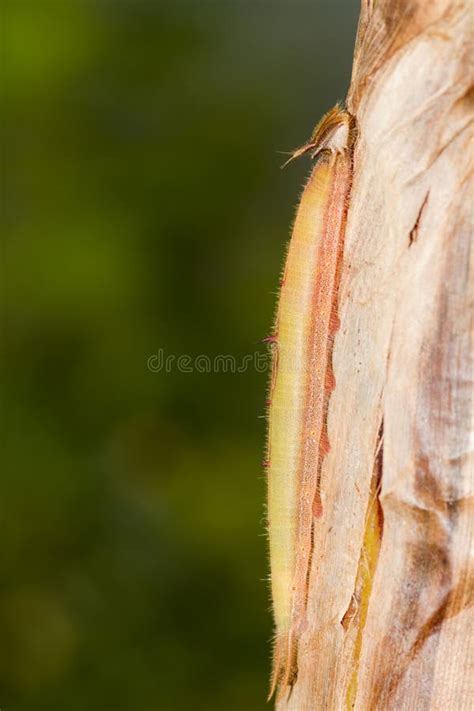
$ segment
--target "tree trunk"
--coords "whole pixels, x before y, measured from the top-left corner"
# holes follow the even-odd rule
[[[469,46],[471,25],[468,0],[363,0],[350,90],[346,106],[355,119],[354,175],[348,212],[339,295],[340,328],[334,341],[333,364],[336,386],[329,400],[328,431],[331,450],[322,464],[321,479],[325,514],[315,525],[307,607],[307,624],[298,646],[296,679],[277,702],[278,711],[360,710],[466,711],[474,706],[473,669],[472,462],[468,459],[472,404],[471,322],[469,273],[472,226],[472,156],[469,143],[473,101]]]

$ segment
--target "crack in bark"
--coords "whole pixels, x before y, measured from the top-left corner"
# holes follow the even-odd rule
[[[379,497],[383,472],[383,438],[384,422],[382,417],[376,441],[374,456],[374,463],[368,504],[365,519],[364,533],[353,594],[348,607],[340,622],[346,634],[351,627],[354,620],[357,620],[358,627],[354,643],[352,667],[353,669],[350,681],[347,688],[347,708],[352,709],[357,697],[358,675],[359,665],[362,648],[363,634],[367,618],[371,594],[379,557],[383,533],[383,512]]]
[[[413,226],[409,234],[409,247],[411,247],[413,243],[417,241],[420,228],[420,225],[423,213],[428,202],[430,191],[428,190],[422,203],[419,210],[417,217]]]

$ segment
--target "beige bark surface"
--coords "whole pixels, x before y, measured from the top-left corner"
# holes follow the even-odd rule
[[[468,0],[363,0],[348,107],[358,123],[353,186],[349,210],[339,302],[341,325],[332,354],[337,385],[330,401],[328,425],[332,450],[323,463],[321,484],[325,515],[316,525],[308,602],[309,622],[298,651],[298,675],[290,695],[276,703],[279,711],[358,709],[463,711],[474,708],[473,597],[473,467],[469,446],[472,421],[471,290],[469,278],[473,212],[472,155],[472,7]],[[379,507],[383,525],[379,551],[365,550],[364,531],[369,508]]]

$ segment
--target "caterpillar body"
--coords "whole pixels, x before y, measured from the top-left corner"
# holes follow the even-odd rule
[[[332,344],[339,326],[338,311],[338,291],[343,253],[346,216],[352,177],[353,120],[349,113],[336,104],[317,125],[309,142],[293,153],[290,160],[310,151],[315,163],[299,204],[285,264],[274,332],[274,356],[269,398],[268,437],[268,522],[272,595],[275,626],[274,660],[270,697],[278,687],[282,695],[291,688],[297,677],[298,643],[304,628],[314,535],[314,521],[324,515],[324,498],[320,488],[321,465],[330,448],[326,423],[329,400],[335,387],[332,365]]]

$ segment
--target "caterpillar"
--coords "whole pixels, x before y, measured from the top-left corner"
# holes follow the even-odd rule
[[[267,460],[268,494],[267,507],[272,598],[275,627],[274,656],[270,698],[278,687],[281,693],[294,685],[297,674],[298,643],[305,624],[305,614],[312,555],[315,519],[324,516],[324,503],[320,485],[321,465],[330,448],[326,423],[329,400],[335,384],[332,366],[332,345],[339,326],[338,309],[338,293],[343,253],[346,216],[352,176],[353,117],[337,104],[318,123],[309,141],[291,155],[289,161],[309,152],[315,163],[299,204],[285,263],[272,342],[274,353],[269,397]]]

